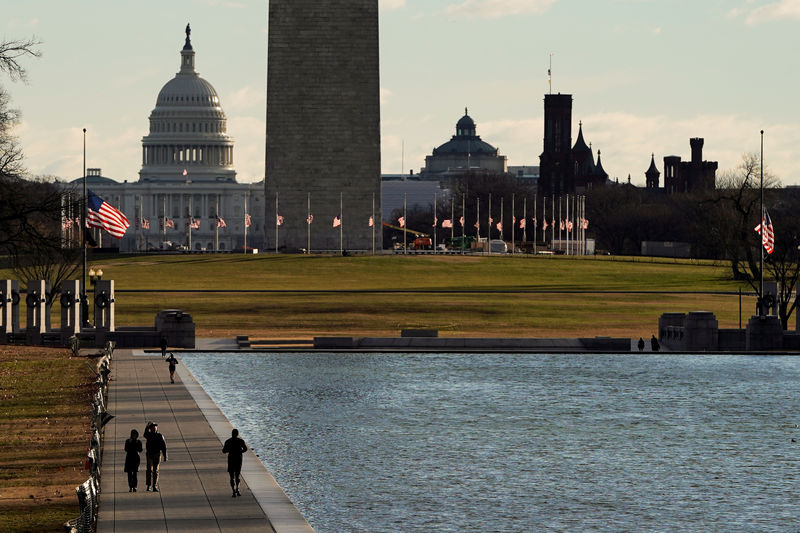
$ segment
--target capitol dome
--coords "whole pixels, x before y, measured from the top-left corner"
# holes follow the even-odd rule
[[[140,174],[140,181],[235,181],[235,171],[233,167],[233,140],[227,133],[227,121],[215,88],[195,71],[195,54],[190,41],[191,28],[186,26],[186,40],[182,50],[180,71],[164,85],[157,97],[156,106],[149,117],[150,127],[149,135],[143,138],[143,164]]]

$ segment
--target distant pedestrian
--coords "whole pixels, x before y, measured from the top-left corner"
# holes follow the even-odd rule
[[[652,351],[659,351],[660,347],[660,345],[658,339],[657,339],[654,334],[651,338],[651,345]]]
[[[170,356],[165,360],[169,363],[169,367],[170,377],[171,383],[174,383],[174,375],[176,368],[177,363],[178,365],[178,360],[175,358],[173,353],[170,353]]]
[[[161,336],[160,342],[161,354],[163,359],[166,355],[167,347],[168,347],[167,340],[165,336]]]
[[[135,429],[131,430],[130,438],[126,440],[124,447],[126,454],[124,466],[124,470],[128,475],[129,492],[136,492],[138,484],[138,472],[140,464],[140,454],[143,450],[142,443],[139,439],[139,432]]]
[[[147,491],[151,490],[155,492],[159,491],[158,481],[159,475],[159,468],[162,455],[164,461],[167,461],[167,453],[165,440],[162,434],[158,433],[158,427],[156,423],[150,422],[145,430],[144,436],[146,440],[146,458],[147,462],[146,473],[146,479]]]
[[[240,474],[243,458],[243,454],[247,451],[247,447],[243,439],[239,437],[239,433],[237,429],[232,429],[232,437],[225,442],[222,452],[228,454],[228,470],[232,492],[232,497],[241,496],[239,489],[240,479]]]
[[[644,350],[645,346],[645,342],[641,336],[637,344],[638,349],[641,353]]]

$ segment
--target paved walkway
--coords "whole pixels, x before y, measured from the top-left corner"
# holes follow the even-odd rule
[[[116,417],[106,425],[103,457],[98,532],[225,532],[314,533],[252,451],[248,451],[244,458],[241,497],[232,498],[227,471],[227,458],[221,452],[223,440],[230,436],[232,427],[183,365],[179,365],[175,385],[169,382],[168,366],[159,355],[118,349],[114,354],[107,410]],[[168,461],[161,463],[159,484],[161,492],[145,492],[145,460],[143,452],[139,476],[139,492],[128,493],[127,474],[122,471],[125,457],[124,443],[134,428],[142,434],[147,421],[155,421],[167,441]]]

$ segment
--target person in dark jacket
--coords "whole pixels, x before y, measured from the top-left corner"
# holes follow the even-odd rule
[[[156,423],[150,422],[145,430],[144,436],[146,441],[146,458],[147,462],[146,469],[146,479],[147,491],[151,490],[155,492],[159,492],[158,481],[160,464],[162,454],[164,461],[167,461],[167,453],[165,440],[162,434],[158,432],[158,427]]]
[[[174,383],[174,375],[176,367],[178,363],[178,361],[175,357],[173,353],[170,353],[170,356],[165,360],[169,363],[169,367],[170,377],[171,383]]]
[[[166,355],[166,351],[167,351],[168,344],[167,340],[165,336],[162,336],[160,340],[160,345],[162,357],[163,359]]]
[[[240,479],[240,473],[243,459],[243,455],[247,450],[244,440],[239,437],[239,433],[237,429],[233,429],[231,438],[227,440],[224,444],[222,452],[228,454],[228,471],[230,478],[230,484],[233,492],[232,497],[241,496],[239,489]]]
[[[143,450],[142,443],[139,439],[139,432],[135,429],[131,430],[130,438],[126,440],[124,447],[126,454],[124,466],[124,470],[128,475],[129,492],[136,492],[138,484],[138,472],[140,464],[140,454]]]

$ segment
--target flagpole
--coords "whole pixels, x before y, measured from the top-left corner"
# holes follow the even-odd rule
[[[515,235],[516,227],[515,204],[515,193],[512,193],[512,227],[511,225],[512,233],[512,255],[515,254]]]
[[[372,250],[372,254],[375,255],[375,199],[375,194],[373,191],[372,196]]]
[[[193,196],[190,191],[189,198],[189,209],[187,214],[188,232],[188,247],[190,253],[192,250],[192,235],[193,213]]]
[[[527,242],[527,196],[525,196],[523,202],[523,214],[524,226],[522,227],[523,231],[523,243]],[[535,234],[535,229],[534,231],[534,236]]]
[[[278,193],[276,190],[275,197],[275,239],[276,237],[275,244],[275,252],[277,255],[278,251],[279,227],[278,220],[279,203],[278,202]]]
[[[451,232],[451,244],[452,246],[452,241],[454,238],[454,197],[451,193],[451,228],[450,226]]]
[[[551,249],[555,252],[555,212],[555,194],[551,199]]]
[[[433,234],[433,248],[434,254],[436,253],[437,237],[437,199],[438,193],[435,192],[434,194],[433,215],[434,213]]]
[[[533,233],[532,231],[533,237],[533,249],[535,255],[537,252],[537,237],[536,233],[538,220],[537,221],[538,207],[538,196],[536,193],[534,196],[534,218]],[[527,227],[527,221],[526,224]]]
[[[243,222],[244,230],[244,234],[243,253],[247,254],[247,234],[248,230],[247,219],[248,214],[247,207],[247,203],[249,192],[249,190],[245,193],[244,202],[244,218]],[[247,188],[249,189],[249,184]]]
[[[489,192],[488,203],[488,223],[487,242],[487,246],[489,255],[491,255],[491,246],[490,246],[492,226],[492,196]]]
[[[162,197],[162,224],[163,228],[162,230],[163,234],[163,238],[162,242],[166,242],[166,195],[165,193]],[[163,243],[162,246],[163,248]]]
[[[462,235],[461,250],[462,256],[465,252],[466,246],[465,242],[466,232],[465,205],[466,195],[462,192],[462,215],[461,220],[462,224]]]
[[[339,216],[340,218],[340,226],[339,224],[340,232],[340,255],[342,255],[343,249],[343,194],[340,190],[340,212]]]
[[[403,252],[405,256],[407,253],[407,225],[406,221],[407,207],[407,194],[408,193],[404,192],[403,199],[403,222],[404,220],[403,227],[404,243]]]
[[[503,223],[504,219],[504,197],[501,197],[501,211],[499,221],[500,227],[499,234],[500,240],[504,240],[504,227]]]
[[[479,198],[476,198],[476,212],[477,210],[476,217],[476,241],[479,245],[480,241],[480,202]]]
[[[567,255],[570,255],[571,248],[570,247],[570,230],[569,226],[570,214],[570,196],[568,193],[566,196],[566,202],[565,209],[566,213],[565,224],[566,249]]]
[[[86,128],[83,128],[83,208],[81,214],[81,229],[83,254],[82,267],[82,278],[81,282],[82,300],[82,324],[88,324],[88,301],[86,291],[87,263],[86,228],[86,222],[88,215],[88,201],[87,194],[86,171]]]
[[[309,191],[307,198],[307,217],[306,221],[307,223],[307,254],[311,254],[310,242],[310,238],[311,224],[310,220],[311,216],[311,207],[310,209],[311,201],[311,194]]]
[[[218,235],[219,231],[219,223],[220,219],[219,214],[219,193],[216,196],[216,219],[215,242],[215,252],[219,251]]]
[[[760,251],[760,284],[758,305],[759,311],[759,316],[764,316],[764,304],[763,300],[764,296],[764,248],[763,244],[764,240],[763,236],[765,231],[764,223],[765,219],[764,214],[764,198],[763,175],[763,162],[764,140],[764,130],[761,130],[760,134],[761,138],[760,173],[760,207],[761,217],[760,226],[761,230],[759,234],[761,238]]]

